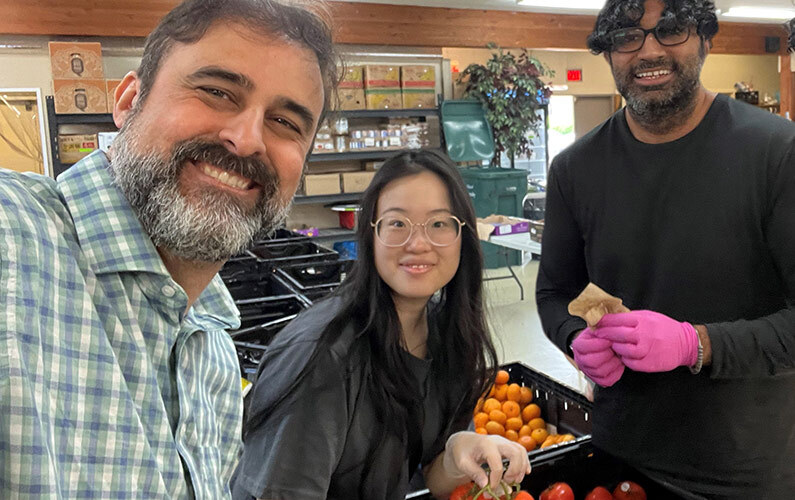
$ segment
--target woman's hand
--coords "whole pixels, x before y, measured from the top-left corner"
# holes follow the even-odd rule
[[[520,482],[531,469],[526,449],[521,445],[499,436],[491,435],[483,435],[473,432],[464,431],[453,434],[448,438],[443,456],[442,464],[445,471],[450,477],[469,478],[482,488],[488,483],[492,489],[498,488],[501,480],[511,484]],[[482,467],[484,462],[488,465],[490,472],[488,476]],[[507,459],[509,463],[507,470],[503,469],[503,459]]]

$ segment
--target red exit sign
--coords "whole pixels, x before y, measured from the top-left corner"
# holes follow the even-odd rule
[[[572,82],[581,82],[583,77],[581,69],[576,69],[574,70],[567,70],[567,81]]]

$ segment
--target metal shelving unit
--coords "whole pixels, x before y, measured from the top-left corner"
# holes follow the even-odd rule
[[[55,109],[53,96],[45,96],[51,153],[53,172],[54,177],[58,175],[68,168],[71,164],[61,162],[58,140],[58,132],[61,125],[83,124],[108,125],[114,125],[112,114],[107,113],[99,114],[56,114]]]

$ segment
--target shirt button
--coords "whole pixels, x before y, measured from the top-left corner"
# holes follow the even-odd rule
[[[173,297],[176,293],[176,292],[175,288],[170,285],[165,285],[161,288],[161,292],[167,297]]]

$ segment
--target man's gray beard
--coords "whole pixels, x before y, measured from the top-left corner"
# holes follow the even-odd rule
[[[662,134],[669,132],[685,122],[695,108],[697,92],[700,85],[700,75],[704,60],[703,56],[697,55],[689,58],[676,68],[677,77],[672,83],[671,87],[662,96],[654,98],[648,94],[656,89],[652,87],[646,89],[640,88],[633,81],[636,69],[632,67],[627,74],[614,74],[619,93],[625,98],[628,110],[634,119],[645,128],[653,133]]]
[[[289,212],[290,202],[282,202],[279,198],[278,180],[262,185],[262,193],[253,211],[242,206],[240,201],[228,194],[212,188],[190,193],[188,198],[180,192],[179,176],[185,162],[175,160],[177,153],[165,159],[153,152],[140,153],[139,138],[134,127],[135,116],[131,116],[127,124],[115,139],[112,148],[109,170],[113,180],[128,200],[144,229],[156,247],[164,249],[175,257],[194,262],[221,262],[245,250],[253,241],[264,237],[282,224]]]

